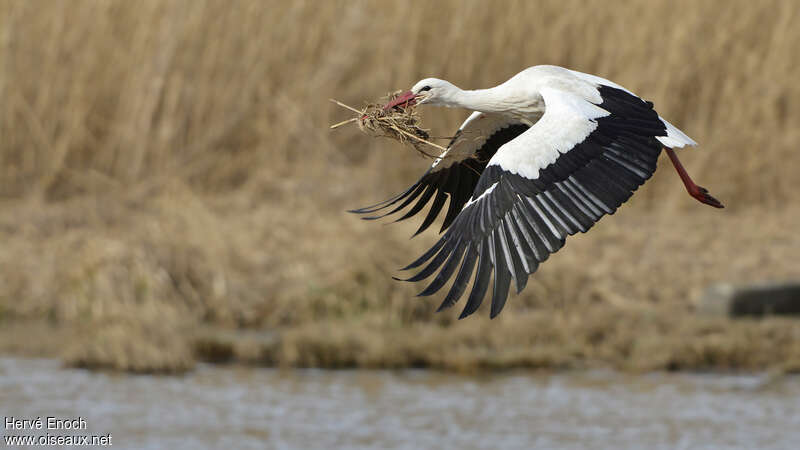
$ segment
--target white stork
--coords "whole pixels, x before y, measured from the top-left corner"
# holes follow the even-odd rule
[[[535,66],[524,70],[496,87],[478,90],[463,90],[444,80],[425,78],[387,105],[385,109],[420,104],[465,108],[474,112],[467,118],[442,154],[413,186],[384,202],[352,211],[360,214],[383,213],[366,219],[374,219],[392,214],[414,204],[398,221],[416,215],[433,198],[432,206],[416,234],[429,227],[450,199],[440,233],[446,231],[432,248],[402,270],[416,268],[430,261],[419,273],[403,281],[420,281],[438,272],[429,286],[418,295],[425,296],[435,293],[455,274],[455,279],[439,310],[453,305],[463,295],[475,271],[473,286],[460,319],[472,314],[482,302],[494,271],[494,281],[490,317],[495,317],[504,307],[512,278],[518,294],[541,263],[564,245],[567,235],[588,231],[604,214],[612,214],[654,173],[660,152],[664,147],[690,195],[703,203],[719,208],[724,205],[691,180],[672,149],[697,143],[657,114],[651,102],[645,101],[619,85],[599,77],[554,66]],[[400,203],[387,212],[381,211]]]

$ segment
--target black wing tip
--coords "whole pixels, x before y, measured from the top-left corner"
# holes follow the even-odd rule
[[[490,319],[494,319],[496,317],[501,313],[504,308],[505,304],[507,300],[507,293],[505,298],[498,297],[497,299],[492,298],[492,302],[490,314]],[[495,299],[498,303],[496,305]]]
[[[345,212],[353,214],[368,214],[376,211],[378,210],[373,210],[371,211],[365,208],[359,208],[355,209],[345,210]]]
[[[430,259],[431,258],[429,258],[422,261],[416,260],[409,264],[399,269],[399,271],[407,271],[420,266]]]
[[[474,311],[471,311],[463,310],[460,314],[458,318],[459,321],[468,317],[474,313]]]
[[[453,303],[443,302],[436,310],[436,311],[434,312],[439,313],[453,306],[455,304]]]
[[[391,205],[387,205],[376,207],[373,205],[371,206],[351,209],[344,211],[346,212],[356,214],[366,214],[375,212],[384,209]]]
[[[485,294],[485,288],[488,286],[483,286],[484,291],[482,295],[478,296],[475,296],[475,291],[476,287],[473,283],[473,292],[471,292],[466,304],[464,308],[460,314],[457,320],[461,320],[468,317],[476,312],[479,308],[483,301]]]
[[[420,259],[416,260],[409,264],[399,269],[399,271],[405,271],[410,270],[414,268],[416,268],[420,266],[429,260],[430,258],[420,261],[421,257]]]

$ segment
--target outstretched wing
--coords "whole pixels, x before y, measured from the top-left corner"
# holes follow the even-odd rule
[[[540,89],[545,105],[545,114],[530,129],[501,147],[491,159],[482,174],[471,197],[446,232],[434,246],[405,269],[427,265],[408,281],[420,281],[438,272],[431,283],[420,295],[430,295],[438,291],[455,275],[455,280],[439,309],[451,306],[463,295],[474,271],[474,283],[461,317],[471,315],[482,302],[494,274],[491,317],[495,317],[505,305],[512,279],[518,292],[524,288],[528,278],[548,256],[563,247],[567,235],[588,231],[604,214],[613,214],[655,171],[664,138],[676,136],[648,103],[621,88],[601,84],[597,86],[600,101],[593,103],[578,95],[554,88]]]
[[[361,214],[377,214],[363,218],[367,220],[377,219],[400,211],[417,201],[398,221],[411,217],[418,213],[433,199],[432,205],[423,222],[415,234],[419,234],[430,226],[442,210],[448,197],[450,201],[440,232],[448,228],[466,203],[474,190],[482,173],[490,159],[502,145],[512,140],[528,129],[529,126],[502,116],[475,112],[463,123],[449,144],[446,151],[436,159],[427,172],[412,186],[398,195],[377,204],[350,211]],[[385,209],[397,205],[386,213]]]

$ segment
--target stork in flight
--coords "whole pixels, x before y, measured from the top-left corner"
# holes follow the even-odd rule
[[[525,288],[528,278],[547,257],[562,248],[568,235],[588,231],[604,214],[613,214],[653,173],[663,147],[692,198],[719,209],[724,206],[690,178],[673,149],[697,143],[657,114],[651,102],[645,101],[626,89],[603,78],[554,66],[533,66],[494,88],[465,91],[446,81],[433,78],[424,79],[385,106],[385,110],[423,104],[463,108],[474,111],[461,126],[445,150],[418,181],[402,193],[380,203],[351,212],[373,215],[364,219],[374,219],[395,213],[415,203],[398,221],[416,215],[433,199],[430,209],[415,235],[429,227],[450,199],[440,232],[446,231],[432,248],[402,270],[424,267],[419,273],[403,281],[420,281],[437,273],[430,284],[418,295],[427,296],[439,291],[455,274],[455,279],[439,310],[450,307],[462,297],[475,272],[471,290],[460,318],[470,315],[480,306],[494,274],[490,317],[498,315],[505,304],[512,279],[518,293]]]

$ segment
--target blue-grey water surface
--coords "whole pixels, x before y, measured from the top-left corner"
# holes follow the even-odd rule
[[[544,374],[520,372],[472,377],[421,370],[393,371],[280,370],[257,368],[201,366],[189,375],[174,377],[107,374],[62,368],[55,360],[0,358],[0,417],[33,418],[39,417],[86,418],[87,429],[77,433],[112,435],[113,448],[149,449],[276,448],[320,449],[339,448],[383,449],[456,448],[460,449],[531,448],[697,449],[701,448],[800,449],[800,376],[655,374],[634,376],[608,372]],[[4,435],[26,433],[0,428]]]

